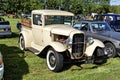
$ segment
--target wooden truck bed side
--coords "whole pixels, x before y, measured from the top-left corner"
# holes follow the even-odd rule
[[[21,24],[26,27],[32,28],[31,20],[26,18],[22,18],[21,20]]]

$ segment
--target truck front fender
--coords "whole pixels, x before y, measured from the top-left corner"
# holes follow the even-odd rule
[[[85,53],[87,56],[92,56],[96,48],[99,47],[104,48],[105,47],[104,43],[99,40],[95,39],[94,38],[94,43],[88,46],[87,47]]]
[[[66,51],[66,47],[61,43],[57,42],[53,42],[49,44],[50,46],[54,48],[57,52],[62,52]]]

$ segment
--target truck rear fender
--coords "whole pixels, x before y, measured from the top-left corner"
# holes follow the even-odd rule
[[[96,48],[99,47],[104,48],[106,46],[102,43],[104,42],[99,41],[101,40],[94,39],[94,43],[90,45],[86,48],[85,54],[88,56],[92,56]]]
[[[24,38],[25,43],[25,47],[30,47],[31,46],[31,42],[33,38],[32,39],[32,34],[25,31],[22,31],[19,36],[20,38],[21,34]]]

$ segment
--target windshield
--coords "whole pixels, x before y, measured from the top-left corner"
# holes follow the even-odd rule
[[[66,24],[71,25],[72,23],[72,16],[60,16],[54,15],[56,16],[52,15],[54,16],[50,15],[46,15],[44,16],[45,20],[45,25],[58,24]]]
[[[111,31],[111,30],[110,26],[106,23],[92,23],[91,26],[92,26],[92,30],[96,32],[99,31]]]

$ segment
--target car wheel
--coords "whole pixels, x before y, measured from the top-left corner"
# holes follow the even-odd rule
[[[62,70],[63,66],[63,55],[57,52],[52,48],[50,48],[47,53],[47,65],[50,70],[54,72],[58,72]]]
[[[25,50],[25,43],[23,35],[21,35],[19,39],[19,43],[20,47],[21,50]]]
[[[98,48],[97,47],[95,54],[93,56],[94,60],[94,64],[100,65],[107,62],[107,58],[104,52],[104,49]]]
[[[115,46],[111,43],[105,43],[105,55],[106,53],[108,57],[111,58],[116,56],[117,55]]]

